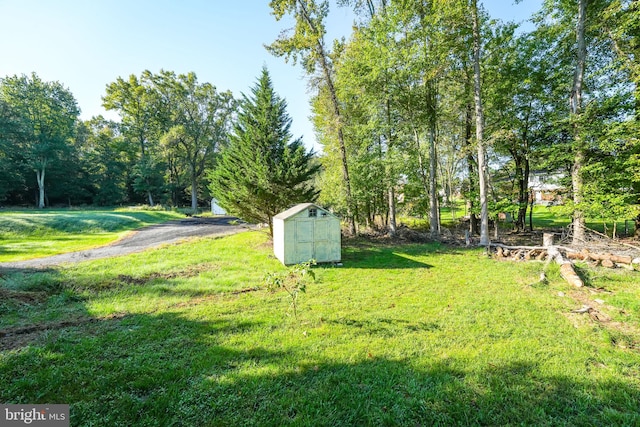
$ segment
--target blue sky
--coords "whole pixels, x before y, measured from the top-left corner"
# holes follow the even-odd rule
[[[120,77],[139,75],[144,70],[155,72],[164,69],[179,73],[196,72],[199,82],[210,82],[220,90],[231,90],[236,96],[250,91],[264,64],[269,69],[276,91],[288,101],[288,113],[293,118],[292,131],[295,137],[303,136],[306,145],[318,151],[310,120],[309,95],[304,74],[301,69],[270,55],[262,46],[275,40],[280,31],[292,25],[291,21],[276,22],[265,0],[0,0],[0,77],[36,72],[42,80],[60,82],[70,89],[82,111],[81,118],[88,119],[100,113],[115,120],[116,115],[104,112],[101,105],[106,85]],[[524,0],[515,6],[511,0],[483,0],[491,16],[499,19],[521,21],[530,17],[543,0]],[[348,36],[353,19],[348,10],[333,7],[328,22],[329,38]]]

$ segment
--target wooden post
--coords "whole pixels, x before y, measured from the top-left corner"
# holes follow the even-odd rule
[[[554,234],[552,233],[543,233],[543,246],[545,247],[549,247],[554,245]]]

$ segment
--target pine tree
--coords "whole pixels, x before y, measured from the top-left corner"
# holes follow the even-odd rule
[[[292,121],[286,111],[286,101],[275,93],[267,68],[263,68],[261,76],[256,84],[252,89],[250,98],[244,94],[240,111],[228,147],[223,151],[215,169],[208,174],[211,182],[209,189],[220,205],[229,213],[251,222],[268,223],[272,235],[272,219],[274,215],[298,203],[315,201],[318,195],[311,181],[320,166],[313,162],[313,152],[306,151],[301,138],[291,141],[290,125]]]

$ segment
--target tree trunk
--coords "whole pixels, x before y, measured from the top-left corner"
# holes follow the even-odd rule
[[[471,138],[472,124],[472,105],[468,103],[467,108],[465,124],[465,141],[468,149],[467,162],[468,171],[470,196],[468,201],[469,205],[469,214],[470,222],[469,231],[473,237],[478,234],[478,219],[474,211],[474,198],[472,192],[476,185],[475,179],[476,173],[474,166],[475,160],[472,155],[470,148],[472,144]]]
[[[340,152],[342,164],[343,179],[345,184],[345,193],[347,205],[347,218],[350,234],[356,235],[356,226],[357,208],[354,203],[352,195],[349,171],[348,166],[346,146],[343,130],[342,116],[336,90],[333,81],[326,53],[324,47],[321,34],[317,30],[314,23],[310,17],[304,2],[298,0],[302,15],[312,29],[318,34],[316,42],[316,48],[317,60],[322,70],[327,88],[329,92],[334,113],[337,123],[337,134],[340,148]]]
[[[634,92],[635,102],[635,120],[640,123],[640,79],[636,79],[636,87]]]
[[[476,137],[477,141],[479,187],[481,215],[480,232],[480,240],[479,244],[483,246],[489,245],[489,230],[488,211],[487,188],[486,156],[483,138],[484,134],[484,119],[481,92],[480,50],[480,34],[477,1],[472,0],[471,4],[472,10],[473,29],[474,73],[474,95],[476,118]]]
[[[432,236],[438,236],[440,231],[437,186],[437,175],[436,177],[437,165],[436,136],[437,130],[437,119],[436,114],[437,108],[436,104],[437,102],[436,83],[432,80],[428,86],[429,94],[428,93],[430,113],[429,122],[429,186],[430,208],[429,214],[430,232]]]
[[[531,232],[533,232],[533,218],[532,220],[535,198],[535,194],[534,196],[533,191],[532,190],[529,194],[529,227]]]
[[[194,214],[197,212],[198,205],[197,192],[197,177],[194,175],[191,180],[191,208]]]
[[[392,151],[394,144],[392,130],[392,126],[390,102],[389,98],[387,96],[386,105],[387,125],[388,129],[387,142],[387,152],[388,160],[386,164],[386,174],[392,180],[388,192],[388,227],[389,233],[393,236],[395,236],[397,231],[396,216],[396,206],[394,184],[395,186],[395,176],[393,168],[393,155]],[[382,144],[380,138],[378,143]]]
[[[437,165],[435,139],[434,130],[432,129],[430,133],[430,139],[429,143],[430,153],[429,189],[430,199],[430,210],[429,214],[430,228],[430,232],[432,236],[436,236],[440,234],[439,212],[436,171]]]
[[[523,192],[524,189],[523,184],[523,167],[521,159],[517,152],[517,149],[513,149],[511,153],[514,160],[515,166],[515,174],[517,182],[518,198],[518,207],[517,218],[515,222],[516,227],[517,231],[525,230],[526,215],[526,211],[528,203],[528,200]]]
[[[583,186],[582,171],[585,161],[585,150],[584,143],[581,133],[581,126],[579,122],[579,117],[582,107],[582,88],[584,76],[586,57],[585,26],[586,14],[586,0],[579,0],[578,22],[576,31],[577,41],[577,58],[576,66],[570,98],[570,111],[574,124],[574,162],[571,169],[572,186],[574,207],[573,216],[573,244],[585,241],[585,219],[583,210],[581,206],[583,199]]]
[[[45,206],[45,186],[44,188],[45,180],[45,167],[46,163],[45,161],[42,167],[36,171],[36,175],[39,193],[38,202],[38,208],[43,209]]]
[[[525,223],[524,219],[526,216],[527,209],[527,205],[529,200],[529,190],[528,185],[530,173],[530,164],[528,150],[528,144],[527,147],[527,154],[524,161],[525,162],[524,167],[523,185],[522,192],[522,201],[524,206],[523,219],[523,232]],[[531,215],[533,212],[533,202],[531,205]],[[533,231],[533,226],[531,220],[531,231]]]
[[[388,193],[388,205],[389,218],[388,225],[389,233],[393,236],[395,236],[397,232],[396,215],[396,208],[395,191],[393,186],[390,186]]]
[[[420,137],[417,129],[414,125],[413,130],[414,136],[414,140],[416,144],[416,150],[418,158],[419,173],[423,189],[425,192],[425,194],[429,194],[429,186],[427,180],[425,169],[424,160],[422,153],[420,142]]]
[[[518,209],[516,223],[516,227],[518,231],[526,229],[526,219],[527,209],[529,205],[529,193],[528,184],[530,172],[529,152],[526,129],[523,138],[522,151],[517,146],[510,150],[510,151],[515,163],[515,172],[517,180],[518,202]]]
[[[469,194],[468,206],[470,222],[469,227],[469,233],[473,236],[478,234],[478,219],[474,211],[474,201],[473,190],[476,186],[475,178],[477,175],[474,166],[475,160],[471,151],[472,143],[472,130],[473,106],[469,100],[467,101],[465,112],[465,141],[467,152],[467,164],[469,184]],[[467,71],[465,82],[465,94],[471,94],[471,77]],[[465,64],[465,71],[467,68]]]

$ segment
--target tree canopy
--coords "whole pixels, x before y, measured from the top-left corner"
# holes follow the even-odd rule
[[[59,82],[44,82],[34,72],[30,76],[23,75],[4,78],[0,82],[0,101],[2,105],[2,127],[0,134],[5,145],[13,145],[3,156],[6,160],[8,155],[13,156],[11,162],[32,172],[36,180],[38,190],[37,205],[42,209],[46,204],[45,184],[48,171],[57,163],[65,162],[69,156],[69,142],[74,137],[76,122],[80,113],[72,93]],[[25,183],[31,180],[24,171],[21,180]]]
[[[432,233],[439,229],[441,203],[449,203],[456,193],[466,199],[472,233],[482,231],[481,240],[487,242],[487,215],[496,220],[498,212],[512,212],[518,229],[524,229],[527,209],[531,212],[532,192],[531,175],[543,173],[559,177],[563,185],[558,196],[574,219],[574,236],[580,240],[586,213],[590,218],[607,216],[609,221],[633,218],[639,211],[638,172],[638,69],[637,2],[606,0],[590,2],[545,1],[540,12],[531,18],[535,28],[527,33],[514,24],[491,20],[479,1],[467,0],[447,2],[391,1],[342,1],[341,5],[354,8],[359,17],[349,39],[335,41],[329,70],[334,92],[314,67],[308,68],[310,86],[316,90],[313,102],[314,120],[322,150],[321,201],[347,216],[353,211],[358,223],[394,232],[396,212],[428,217]],[[305,10],[320,10],[323,18],[330,14],[328,2],[272,2],[276,17],[292,9],[300,17]],[[314,33],[309,25],[307,32],[297,32],[271,46],[277,53],[298,52]],[[346,202],[345,179],[339,175],[342,164],[349,164],[352,204]],[[338,121],[334,107],[334,96],[341,113]],[[475,221],[481,213],[482,227]]]
[[[635,218],[638,237],[640,231],[640,70],[638,66],[640,7],[635,0],[545,0],[526,31],[516,24],[492,19],[479,1],[338,0],[338,6],[352,8],[357,17],[347,38],[327,40],[326,22],[334,2],[319,0],[273,0],[269,4],[276,21],[290,18],[293,25],[265,46],[270,53],[301,64],[308,76],[316,137],[322,148],[318,154],[307,153],[300,139],[291,138],[285,102],[275,94],[266,69],[251,93],[238,104],[230,92],[218,90],[212,83],[199,82],[195,73],[179,74],[163,70],[120,77],[106,86],[103,105],[120,116],[119,122],[97,117],[82,123],[72,93],[59,82],[44,82],[36,75],[6,77],[0,81],[0,168],[0,202],[21,205],[156,203],[195,208],[214,191],[229,212],[240,214],[242,205],[258,204],[241,212],[246,219],[270,223],[271,216],[292,203],[316,199],[343,217],[350,233],[359,228],[375,228],[394,234],[401,215],[426,217],[432,234],[440,233],[441,209],[463,199],[470,232],[486,242],[488,220],[503,212],[512,213],[519,231],[532,226],[533,176],[554,175],[560,185],[554,198],[573,219],[573,236],[579,242],[586,218],[612,222]]]

